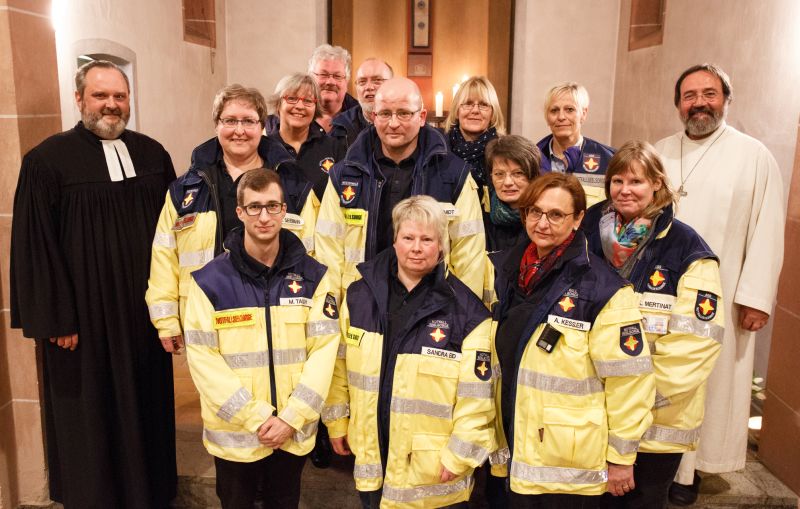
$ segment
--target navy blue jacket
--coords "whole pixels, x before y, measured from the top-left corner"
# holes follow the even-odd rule
[[[334,166],[330,173],[330,181],[337,195],[341,197],[345,188],[350,187],[356,193],[348,203],[341,199],[341,207],[367,210],[370,218],[365,249],[365,260],[370,260],[377,254],[376,245],[378,220],[371,220],[378,217],[382,184],[385,179],[375,158],[375,144],[380,142],[375,127],[371,125],[356,141],[349,149],[345,158]],[[469,165],[448,150],[444,137],[440,132],[429,126],[424,126],[419,130],[418,145],[418,157],[412,174],[411,195],[429,195],[441,202],[455,204],[461,194],[468,176],[470,175]]]
[[[597,176],[590,182],[596,187],[604,187],[604,176],[609,162],[616,149],[584,136],[583,144],[577,152],[569,150],[566,152],[569,162],[568,172],[588,176],[580,179],[584,184],[584,178],[592,175]],[[547,173],[551,171],[551,158],[550,143],[553,137],[551,133],[536,144],[542,154],[540,173]]]
[[[678,281],[690,264],[699,259],[718,259],[698,233],[688,225],[674,218],[672,205],[668,205],[655,220],[652,236],[641,257],[634,266],[629,279],[637,293],[649,292],[669,294],[675,296],[677,292]],[[581,228],[587,236],[590,251],[601,257],[604,257],[600,235],[599,224],[603,211],[609,204],[608,200],[590,207],[582,222]],[[649,278],[657,269],[666,280],[656,288],[650,283]],[[669,232],[659,238],[668,227]]]
[[[332,121],[332,127],[329,136],[342,140],[345,147],[348,148],[354,143],[359,134],[368,128],[371,124],[365,119],[361,105],[360,104],[343,112],[336,116]]]

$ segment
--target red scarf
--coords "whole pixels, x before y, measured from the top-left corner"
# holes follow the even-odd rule
[[[565,241],[542,258],[538,256],[536,245],[532,242],[527,247],[522,257],[520,264],[520,270],[518,282],[519,287],[526,295],[530,295],[534,287],[552,268],[563,253],[573,240],[576,232],[572,231]]]

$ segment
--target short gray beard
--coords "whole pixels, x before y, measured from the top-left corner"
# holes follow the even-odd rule
[[[110,140],[119,138],[126,128],[130,115],[123,113],[117,123],[113,125],[104,120],[102,112],[96,113],[81,111],[84,126],[89,130],[101,138]]]
[[[717,129],[725,119],[727,115],[727,106],[726,104],[721,112],[711,110],[711,114],[710,117],[704,118],[691,118],[688,114],[686,118],[682,117],[683,122],[687,133],[693,137],[704,137],[709,135]]]

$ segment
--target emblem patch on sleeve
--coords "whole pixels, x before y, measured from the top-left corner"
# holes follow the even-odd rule
[[[599,169],[600,163],[599,165],[600,158],[599,154],[584,154],[583,159],[583,166],[586,171],[591,172],[595,172]]]
[[[648,279],[647,285],[648,289],[654,291],[658,291],[664,288],[667,282],[666,273],[667,272],[662,269],[657,268],[651,275]]]
[[[695,307],[695,314],[697,318],[703,321],[711,321],[716,315],[718,300],[717,296],[710,292],[698,291]]]
[[[323,314],[327,317],[333,319],[338,319],[339,316],[338,309],[335,298],[332,293],[328,293],[325,298],[325,303],[323,309]]]
[[[476,357],[474,371],[477,378],[483,381],[488,381],[491,377],[492,373],[491,364],[491,356],[490,352],[480,351],[476,351]]]
[[[623,352],[631,356],[637,356],[643,351],[643,343],[642,332],[639,324],[633,324],[620,327],[620,347]]]
[[[360,187],[360,181],[354,181],[342,180],[341,184],[342,186],[342,190],[340,196],[342,206],[343,205],[348,205],[354,202],[357,198],[359,193]]]
[[[198,188],[193,188],[195,189],[190,189],[186,191],[184,196],[181,202],[181,210],[184,210],[190,207],[190,206],[194,201],[197,195],[199,190]]]
[[[330,169],[334,166],[335,162],[333,158],[331,157],[326,157],[320,161],[319,166],[322,171],[327,174],[329,173]]]

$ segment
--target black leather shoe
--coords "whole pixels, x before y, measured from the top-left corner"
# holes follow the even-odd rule
[[[686,485],[673,482],[670,487],[668,493],[669,502],[674,505],[679,506],[689,506],[695,503],[698,497],[699,488],[701,480],[700,476],[695,471],[693,481],[692,485]]]
[[[309,455],[309,457],[313,465],[317,468],[324,469],[329,467],[331,462],[332,450],[327,433],[318,433],[314,449],[312,451]]]

